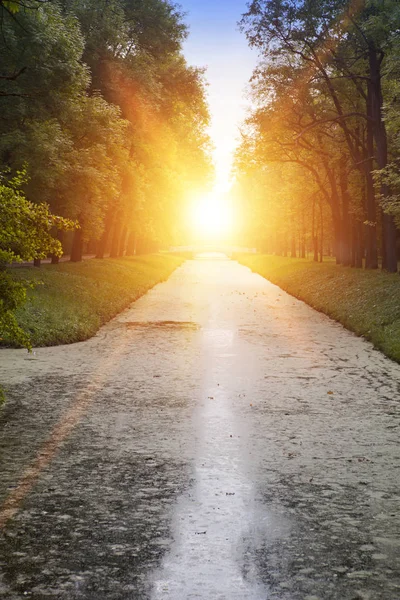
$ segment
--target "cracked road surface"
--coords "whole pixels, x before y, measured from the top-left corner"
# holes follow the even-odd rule
[[[0,379],[8,389],[9,400],[0,418],[0,595],[1,599],[182,600],[396,600],[400,599],[399,434],[400,368],[365,342],[236,262],[200,257],[185,264],[87,342],[64,347],[37,349],[33,356],[19,350],[0,351]]]

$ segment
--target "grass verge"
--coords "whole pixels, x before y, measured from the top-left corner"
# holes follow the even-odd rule
[[[369,271],[337,266],[332,260],[319,264],[308,260],[287,258],[265,255],[240,255],[235,258],[242,264],[274,283],[292,295],[341,323],[348,329],[370,341],[387,356],[400,363],[400,279],[399,275],[376,271]]]
[[[61,263],[57,265],[43,265],[40,269],[26,268],[16,268],[13,272],[17,280],[34,283],[35,287],[28,292],[28,301],[17,313],[18,322],[31,336],[33,346],[48,346],[71,343],[85,340],[94,335],[100,327],[114,317],[159,282],[166,280],[177,267],[184,262],[184,258],[165,254],[118,259],[87,260],[81,263]]]

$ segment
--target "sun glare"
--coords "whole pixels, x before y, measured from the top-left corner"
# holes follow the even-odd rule
[[[206,196],[198,198],[192,204],[190,219],[193,232],[196,237],[204,239],[211,238],[221,238],[225,237],[230,233],[232,226],[232,216],[229,204],[224,198],[218,196],[217,194],[212,193]]]

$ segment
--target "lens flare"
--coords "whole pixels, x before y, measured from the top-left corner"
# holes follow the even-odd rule
[[[232,211],[229,203],[225,198],[221,197],[214,193],[210,193],[209,195],[195,199],[192,204],[190,212],[190,219],[191,229],[195,238],[206,239],[218,239],[225,238],[231,232],[232,226]]]

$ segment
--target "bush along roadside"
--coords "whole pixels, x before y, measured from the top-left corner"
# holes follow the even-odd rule
[[[235,258],[241,263],[283,289],[290,294],[344,325],[348,329],[372,342],[374,346],[390,358],[400,363],[400,279],[399,275],[376,271],[371,271],[338,266],[332,261],[317,263],[308,260],[266,255],[240,255]]]

